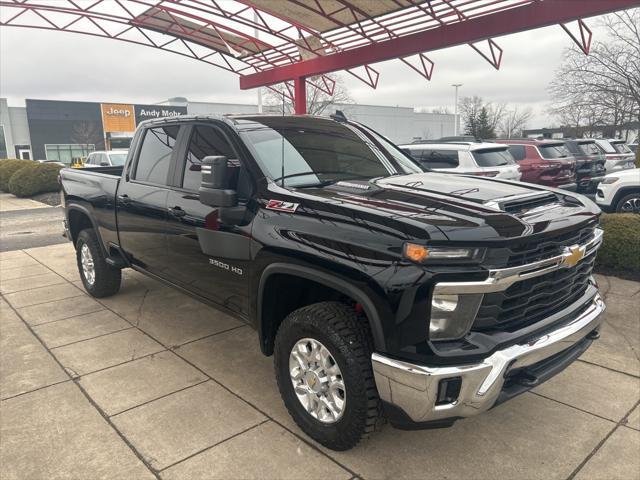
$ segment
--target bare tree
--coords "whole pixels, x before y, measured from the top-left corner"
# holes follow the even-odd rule
[[[613,136],[625,134],[628,129],[624,127],[632,121],[640,121],[640,9],[636,8],[608,15],[602,21],[607,37],[604,41],[593,42],[588,56],[575,46],[565,50],[563,61],[548,89],[553,99],[553,106],[550,110],[562,123],[575,129],[576,135],[590,135],[608,125],[612,126],[612,130],[604,134]]]
[[[315,115],[320,115],[327,111],[330,107],[336,104],[350,104],[354,102],[350,96],[342,78],[336,74],[328,74],[327,76],[336,82],[332,96],[311,84],[322,85],[322,79],[318,77],[311,77],[307,83],[306,87],[307,99],[307,113]],[[266,98],[265,103],[273,110],[281,111],[284,105],[284,113],[293,113],[294,109],[293,102],[287,96],[270,89],[265,96]],[[286,87],[281,85],[274,88],[280,92],[286,91]]]
[[[528,122],[533,115],[533,110],[529,107],[523,108],[516,105],[509,109],[505,108],[504,113],[499,123],[498,132],[499,136],[508,138],[515,137],[520,137],[523,135],[523,131],[526,127]]]

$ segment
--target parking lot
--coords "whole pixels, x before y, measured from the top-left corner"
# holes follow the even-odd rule
[[[461,421],[449,429],[406,432],[387,426],[349,452],[330,452],[307,439],[289,418],[276,389],[271,360],[260,355],[255,332],[231,318],[133,271],[126,272],[120,294],[97,302],[85,294],[80,285],[71,244],[66,244],[0,253],[2,302],[0,475],[3,479],[192,478],[524,478],[637,478],[640,471],[640,362],[637,355],[640,348],[640,284],[611,277],[598,277],[609,306],[601,339],[577,362],[555,379],[481,416]]]

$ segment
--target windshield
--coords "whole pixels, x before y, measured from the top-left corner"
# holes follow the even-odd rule
[[[108,155],[112,166],[123,166],[125,163],[127,157],[127,153],[121,153],[113,154],[113,153]]]
[[[564,158],[569,156],[569,152],[566,147],[562,144],[552,144],[548,145],[539,145],[538,148],[542,157],[546,159]]]
[[[633,153],[631,149],[624,143],[620,142],[611,142],[611,144],[616,151],[616,152],[621,153]]]
[[[510,165],[515,163],[513,157],[507,148],[500,148],[498,149],[485,149],[475,150],[471,152],[478,166],[483,167],[489,167]]]
[[[294,187],[318,186],[343,180],[364,179],[389,176],[398,172],[398,166],[393,165],[380,149],[354,128],[328,120],[296,117],[269,117],[237,122],[243,126],[239,134],[254,151],[254,155],[268,177],[279,182],[284,178],[284,185]]]

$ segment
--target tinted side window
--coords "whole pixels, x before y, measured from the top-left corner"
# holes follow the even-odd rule
[[[201,164],[204,158],[208,156],[224,156],[231,160],[235,155],[231,147],[225,138],[218,129],[212,127],[202,126],[195,126],[192,132],[189,145],[183,178],[183,188],[188,190],[197,191],[200,186],[201,180]]]
[[[426,149],[421,151],[420,161],[426,168],[456,168],[459,164],[458,150],[430,150]],[[415,150],[414,155],[417,153]]]
[[[521,161],[525,159],[526,155],[525,146],[521,145],[511,145],[508,149],[516,161]]]
[[[482,149],[473,151],[472,154],[478,166],[483,167],[490,167],[507,165],[515,163],[513,157],[507,149]]]
[[[134,179],[141,181],[163,185],[167,183],[167,177],[175,142],[179,129],[177,125],[159,127],[148,129],[145,133],[137,164]]]

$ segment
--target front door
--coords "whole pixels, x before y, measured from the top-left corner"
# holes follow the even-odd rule
[[[149,128],[141,133],[141,144],[136,146],[137,160],[130,170],[123,175],[117,193],[117,217],[120,246],[129,254],[131,262],[135,265],[159,276],[166,277],[167,251],[166,238],[168,185],[176,141],[180,126],[176,125],[168,126]]]
[[[234,166],[231,170],[230,181],[227,188],[236,189],[241,202],[249,197],[252,183],[248,171],[242,167],[235,150],[222,130],[210,124],[195,124],[191,126],[185,150],[176,161],[175,188],[170,191],[167,199],[168,221],[167,236],[168,254],[173,260],[169,266],[172,281],[187,289],[242,315],[248,315],[248,294],[250,243],[250,225],[226,225],[219,220],[219,209],[201,204],[198,195],[201,179],[200,163],[207,156],[226,156]]]

